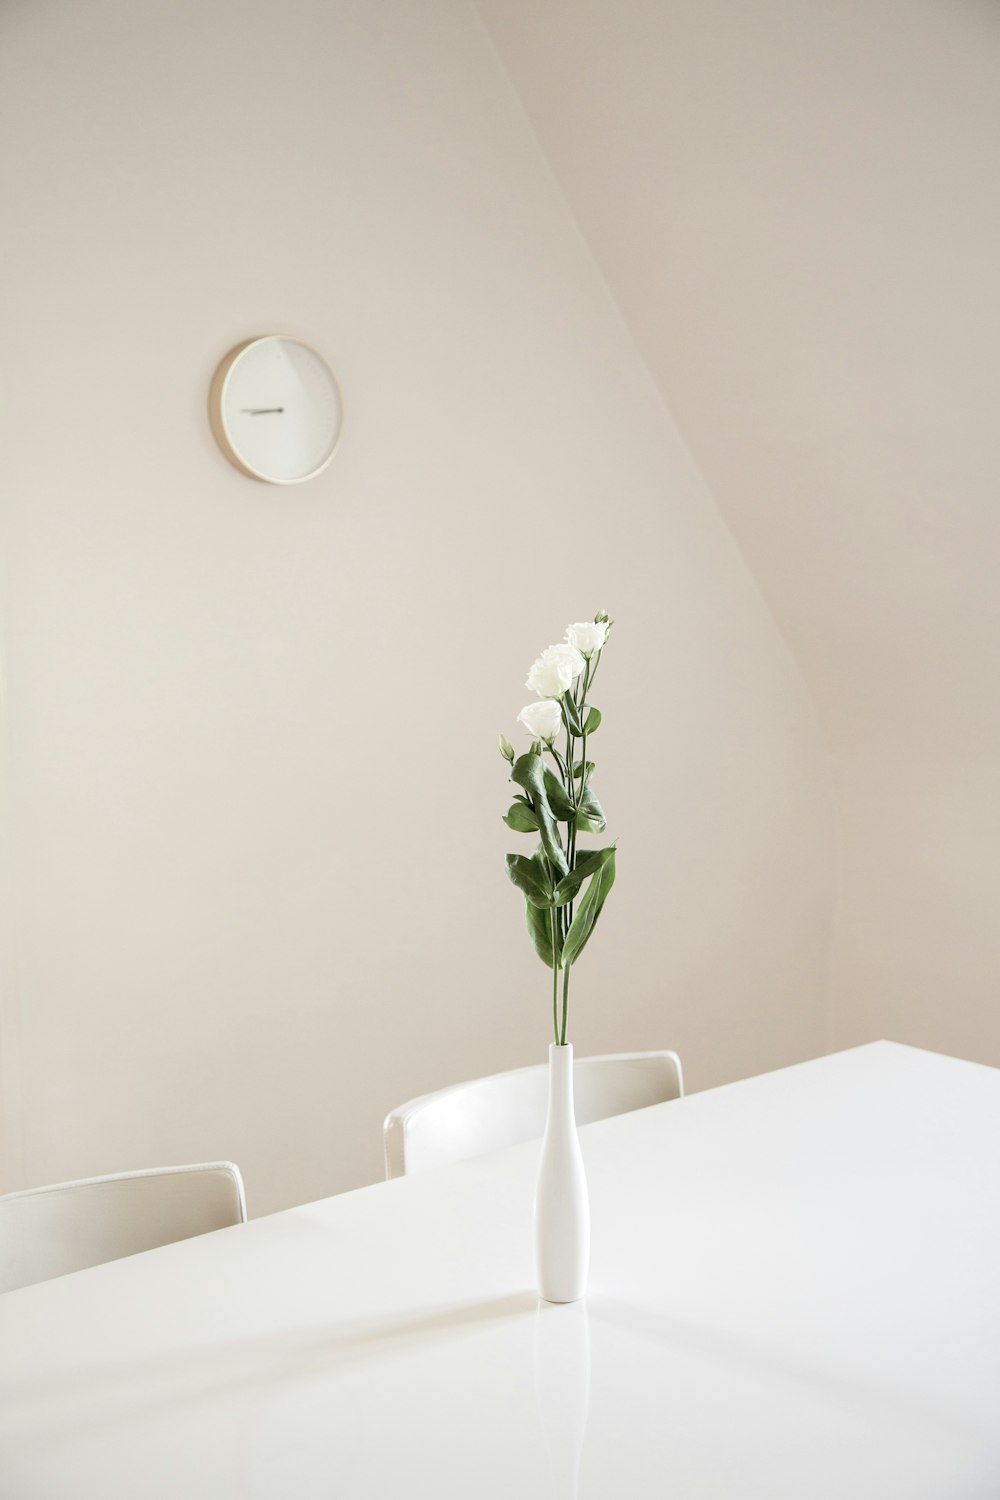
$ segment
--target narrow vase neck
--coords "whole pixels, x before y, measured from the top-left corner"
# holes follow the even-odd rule
[[[550,1114],[573,1111],[573,1044],[559,1045],[551,1043],[549,1047],[549,1106]]]

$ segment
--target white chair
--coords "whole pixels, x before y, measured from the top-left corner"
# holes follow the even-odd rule
[[[246,1221],[245,1191],[239,1168],[230,1162],[218,1162],[109,1175],[0,1195],[0,1293]]]
[[[386,1178],[418,1173],[542,1136],[544,1131],[548,1089],[548,1066],[543,1064],[458,1084],[415,1099],[390,1112],[384,1124]],[[580,1125],[684,1096],[680,1057],[671,1051],[607,1055],[574,1060],[574,1091],[577,1121]]]

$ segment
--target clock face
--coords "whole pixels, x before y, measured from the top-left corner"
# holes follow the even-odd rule
[[[336,380],[320,356],[307,345],[285,337],[269,336],[251,340],[229,352],[213,379],[210,406],[213,429],[225,455],[242,471],[261,480],[282,484],[296,483],[317,475],[332,459],[342,428],[342,403]]]

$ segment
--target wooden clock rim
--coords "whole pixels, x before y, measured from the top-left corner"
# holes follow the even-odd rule
[[[317,476],[325,470],[332,460],[339,446],[343,431],[343,401],[339,383],[323,356],[313,345],[293,335],[280,333],[253,336],[242,341],[231,349],[220,362],[211,381],[209,395],[209,416],[212,432],[221,450],[230,463],[246,476],[265,483],[287,486],[302,483]],[[229,377],[238,360],[252,347],[272,341],[279,341],[293,343],[313,354],[327,372],[337,393],[341,409],[341,422],[334,445],[323,462],[307,474],[288,479],[277,478],[255,470],[243,460],[232,442],[224,417],[224,396]]]

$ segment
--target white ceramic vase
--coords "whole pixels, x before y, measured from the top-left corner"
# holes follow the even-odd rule
[[[585,1294],[589,1267],[590,1241],[589,1199],[574,1110],[572,1045],[550,1044],[548,1109],[535,1192],[534,1213],[534,1234],[537,1283],[540,1296],[551,1303],[568,1303],[580,1299]]]

